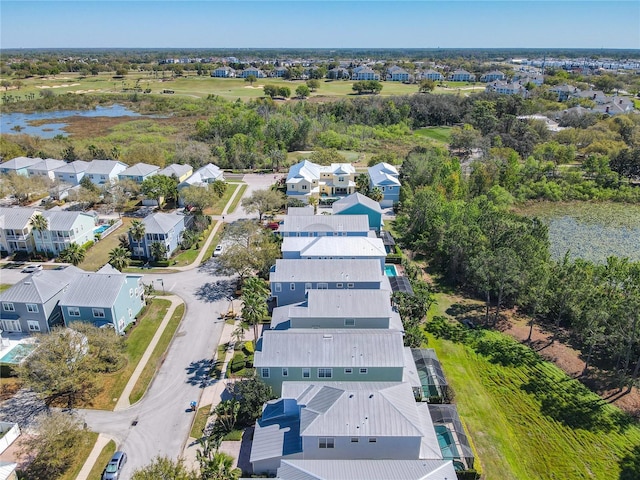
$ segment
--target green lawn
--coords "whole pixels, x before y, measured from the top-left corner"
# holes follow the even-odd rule
[[[0,292],[2,292],[6,290],[12,286],[12,284],[6,284],[2,283],[4,284],[0,284]]]
[[[204,213],[208,215],[221,215],[224,208],[227,204],[236,189],[241,188],[243,184],[230,184],[225,191],[224,195],[217,200],[215,204],[210,207],[205,209]]]
[[[182,304],[177,306],[161,337],[143,370],[130,395],[129,400],[132,405],[142,398],[158,369],[161,365],[169,345],[184,315],[186,305]]]
[[[147,307],[142,317],[138,320],[137,324],[128,334],[126,341],[127,365],[117,372],[100,376],[99,380],[102,385],[102,391],[92,401],[91,408],[112,410],[151,340],[170,306],[169,300],[155,299]]]
[[[456,342],[429,335],[429,347],[435,349],[442,364],[447,380],[453,388],[459,414],[467,426],[478,453],[486,479],[516,480],[535,479],[630,479],[638,477],[621,475],[621,458],[632,453],[633,448],[640,445],[640,429],[636,423],[616,408],[607,404],[577,381],[570,378],[551,363],[543,361],[527,347],[522,346],[504,334],[486,331],[481,333],[481,339]],[[636,450],[635,462],[640,458]]]
[[[86,253],[84,261],[77,266],[86,271],[96,271],[109,261],[109,252],[120,244],[118,238],[121,234],[126,233],[133,219],[127,217],[122,219],[123,223],[121,226],[105,238],[94,244]]]
[[[110,440],[105,446],[100,454],[88,476],[88,480],[101,480],[102,474],[107,464],[117,449],[114,441]]]
[[[445,143],[449,143],[451,135],[451,127],[426,127],[414,131],[414,134],[430,138],[438,142]]]
[[[63,475],[58,478],[58,480],[75,480],[75,479],[82,468],[95,444],[98,436],[98,433],[83,430],[79,435],[74,445],[73,444],[74,455],[72,462],[69,468]]]
[[[202,437],[202,432],[206,425],[209,415],[211,409],[211,405],[207,405],[201,407],[197,410],[195,418],[193,422],[191,431],[190,436],[197,439]]]
[[[246,184],[240,184],[239,189],[238,193],[237,193],[227,211],[227,214],[230,214],[234,212],[239,204],[245,192],[248,187]]]

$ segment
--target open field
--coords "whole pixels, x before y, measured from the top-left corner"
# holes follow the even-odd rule
[[[102,73],[96,76],[81,77],[74,73],[62,73],[54,77],[36,77],[20,80],[23,84],[19,90],[13,89],[5,93],[24,98],[33,93],[38,99],[43,91],[49,90],[59,94],[69,93],[76,94],[96,94],[133,93],[133,88],[137,86],[143,90],[151,88],[151,94],[160,94],[164,91],[173,91],[173,95],[178,95],[201,98],[211,94],[234,100],[239,98],[245,100],[263,96],[263,85],[268,84],[289,87],[293,96],[297,86],[305,81],[291,81],[275,78],[258,78],[252,86],[242,78],[214,78],[207,76],[187,76],[173,78],[167,73],[163,79],[161,72],[158,76],[153,72],[131,72],[123,78],[114,79],[112,73]],[[311,94],[311,98],[356,96],[352,89],[354,81],[332,80],[320,80],[320,87]],[[465,82],[443,82],[444,87],[436,87],[434,93],[455,94],[463,94],[484,90],[484,85],[472,84]],[[381,96],[402,95],[418,93],[418,84],[384,81]]]
[[[529,479],[633,479],[640,460],[640,429],[635,421],[616,408],[608,404],[577,381],[572,379],[551,363],[544,361],[530,349],[501,333],[481,330],[470,331],[459,327],[457,335],[452,336],[445,333],[438,338],[429,333],[429,347],[435,349],[442,364],[447,380],[453,388],[458,410],[469,431],[481,461],[485,478],[524,480]],[[433,311],[442,314],[457,301],[451,296],[438,294],[439,305]]]
[[[441,143],[449,143],[451,136],[451,127],[426,127],[414,131],[414,135],[418,135],[426,137],[434,140]]]

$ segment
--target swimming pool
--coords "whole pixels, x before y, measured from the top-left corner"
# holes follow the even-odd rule
[[[100,234],[102,233],[109,228],[110,228],[110,225],[102,225],[94,229],[94,233],[96,234]]]
[[[395,266],[386,264],[385,267],[385,275],[389,277],[393,277],[397,276],[397,271]]]
[[[449,460],[455,459],[459,458],[459,454],[455,445],[455,442],[451,433],[447,427],[443,425],[435,425],[435,429],[437,436],[438,442],[444,459]]]
[[[36,348],[36,344],[18,344],[1,358],[0,359],[0,363],[15,364],[19,364]]]

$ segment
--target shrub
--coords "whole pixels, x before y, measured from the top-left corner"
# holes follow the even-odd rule
[[[245,368],[245,357],[242,353],[238,352],[238,353],[234,354],[230,365],[230,369],[232,373],[235,373]]]
[[[247,354],[251,354],[254,353],[255,349],[253,342],[254,341],[248,341],[244,343],[244,349]]]

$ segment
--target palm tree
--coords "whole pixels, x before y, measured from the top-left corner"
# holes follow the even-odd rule
[[[60,252],[59,257],[64,262],[73,264],[75,267],[79,264],[84,260],[85,256],[85,251],[83,247],[75,243],[70,243],[64,250]]]
[[[38,213],[38,214],[34,215],[31,220],[31,225],[33,229],[38,231],[39,233],[48,229],[48,220],[42,214]]]
[[[377,187],[375,187],[369,192],[367,196],[373,200],[377,202],[380,202],[384,197],[384,195],[382,191]]]
[[[156,261],[166,259],[167,249],[166,245],[162,242],[153,242],[150,247],[150,251],[151,255]]]
[[[308,200],[309,205],[314,207],[314,214],[318,213],[317,212],[317,208],[319,201],[318,197],[312,196],[310,196]]]
[[[240,469],[234,468],[233,465],[234,461],[233,457],[221,452],[217,451],[207,458],[200,455],[198,459],[200,461],[201,477],[202,479],[211,480],[235,480],[239,478],[241,473]]]
[[[238,326],[232,331],[231,335],[235,342],[236,343],[237,343],[243,340],[245,336],[245,332],[243,327],[242,326]]]
[[[266,301],[269,295],[269,291],[263,280],[257,277],[251,277],[246,280],[243,286],[243,292],[241,298],[243,302],[242,313],[243,319],[253,326],[254,334],[254,342],[257,342],[258,336],[258,326],[268,313]]]
[[[128,266],[131,255],[129,251],[121,246],[113,248],[109,253],[109,264],[119,271],[121,271]]]
[[[131,224],[129,228],[128,232],[133,240],[140,246],[140,242],[141,242],[145,235],[145,229],[146,229],[145,225],[142,221],[138,220],[134,220]]]

